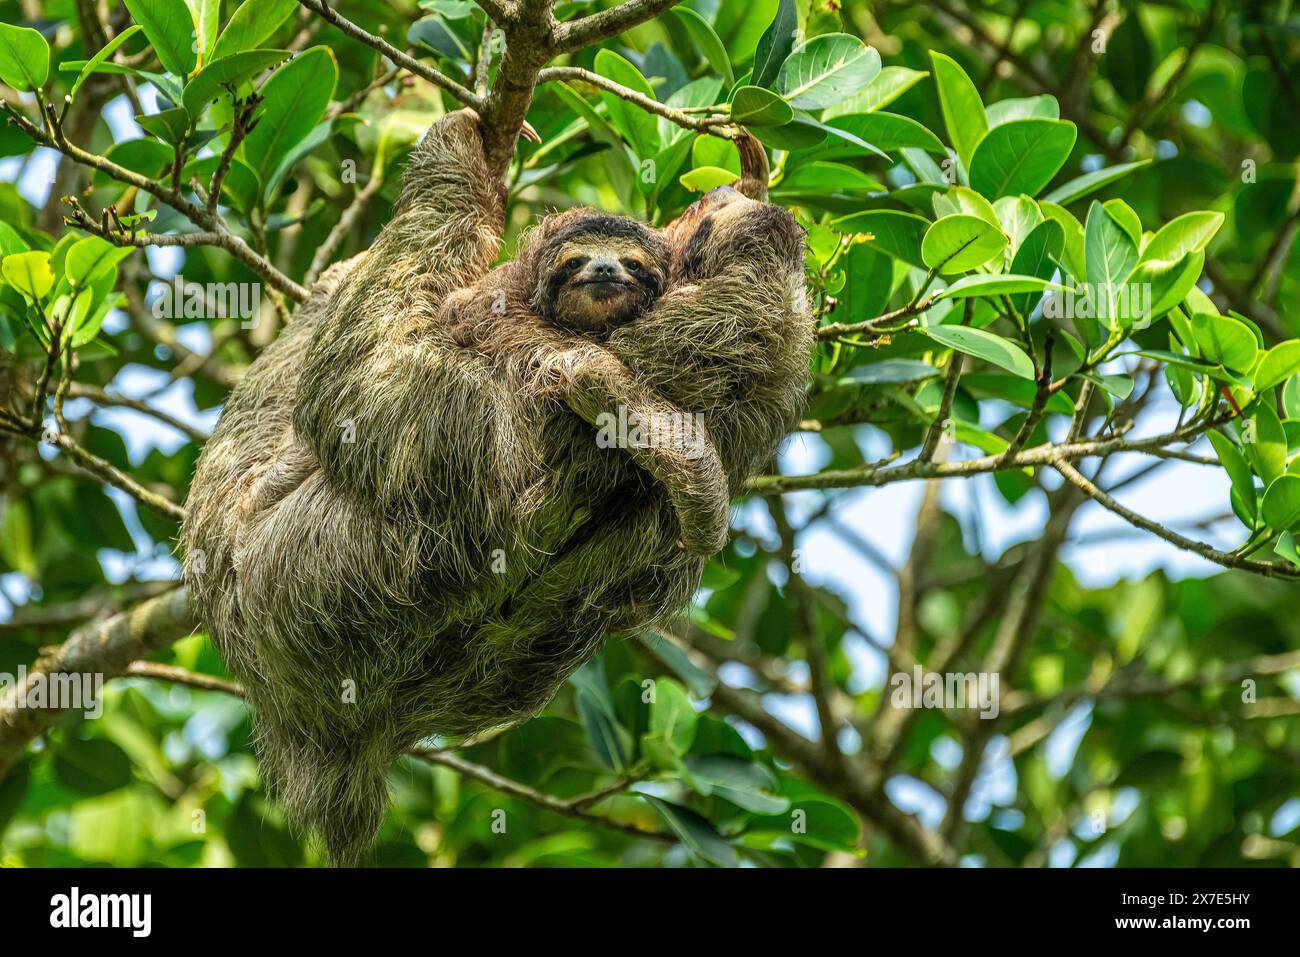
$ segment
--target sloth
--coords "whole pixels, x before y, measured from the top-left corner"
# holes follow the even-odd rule
[[[708,558],[726,546],[731,498],[770,459],[800,412],[814,336],[803,272],[803,233],[788,212],[766,202],[766,157],[757,143],[741,143],[742,180],[709,193],[663,230],[581,208],[547,216],[523,239],[515,259],[490,269],[502,237],[505,191],[487,169],[476,115],[462,110],[436,122],[412,154],[393,216],[367,251],[326,271],[281,337],[261,354],[232,393],[197,466],[184,527],[185,573],[199,615],[251,702],[263,776],[295,826],[319,835],[334,865],[364,864],[387,809],[387,771],[401,753],[432,735],[463,736],[509,725],[535,714],[605,639],[673,620],[689,602]],[[611,418],[645,424],[650,437],[602,443]]]

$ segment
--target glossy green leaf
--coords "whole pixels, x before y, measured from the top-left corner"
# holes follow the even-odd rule
[[[228,57],[211,61],[196,74],[185,87],[183,93],[183,106],[191,118],[197,119],[211,101],[225,92],[233,90],[241,84],[289,57],[291,53],[286,50],[251,50],[234,54]]]
[[[926,77],[930,73],[897,66],[885,66],[874,80],[858,93],[844,100],[828,105],[823,114],[824,120],[850,114],[870,113],[883,109]]]
[[[965,72],[957,62],[945,54],[931,50],[931,58],[941,106],[950,141],[965,165],[969,170],[976,147],[988,131],[988,119],[978,91]]]
[[[877,76],[882,68],[879,53],[856,37],[845,34],[824,34],[813,38],[795,50],[782,66],[776,88],[790,105],[799,109],[820,109],[859,90]]]
[[[1261,392],[1272,388],[1300,372],[1300,340],[1290,340],[1277,344],[1265,354],[1254,375],[1256,392]]]
[[[244,0],[234,12],[219,36],[210,58],[216,59],[259,47],[275,33],[277,29],[299,9],[298,0]]]
[[[871,237],[870,242],[877,248],[895,258],[919,268],[925,268],[926,264],[922,256],[922,243],[929,225],[928,221],[917,215],[891,210],[875,210],[843,217],[831,222],[831,228],[842,234],[865,234]]]
[[[694,10],[687,7],[676,7],[670,11],[686,29],[693,42],[716,73],[723,78],[725,86],[730,87],[735,81],[730,58],[724,46],[711,25]]]
[[[798,12],[795,0],[779,0],[777,10],[772,21],[759,39],[755,52],[751,81],[755,85],[769,89],[775,84],[782,65],[792,50],[798,33]]]
[[[112,39],[91,58],[80,70],[68,94],[74,99],[85,81],[96,72],[100,64],[104,63],[110,59],[117,49],[143,29],[137,24],[132,24]]]
[[[971,270],[997,255],[1006,245],[1006,238],[999,229],[982,218],[967,214],[954,214],[939,219],[927,229],[922,242],[922,258],[926,266],[944,275],[950,275]]]
[[[1229,437],[1216,430],[1210,430],[1206,435],[1220,462],[1229,476],[1232,486],[1252,517],[1256,514],[1256,498],[1254,481],[1249,464],[1239,448]]]
[[[41,88],[48,78],[50,51],[48,43],[37,30],[0,22],[0,80],[19,90],[33,91]]]
[[[689,809],[646,794],[643,798],[655,809],[687,848],[702,858],[720,866],[733,867],[737,862],[735,851],[706,819]]]
[[[1009,122],[1024,119],[1043,119],[1056,120],[1060,118],[1059,104],[1055,97],[1049,94],[1042,94],[1037,96],[1004,99],[986,106],[986,113],[990,129]]]
[[[1120,294],[1138,260],[1136,244],[1126,231],[1105,209],[1100,203],[1094,201],[1090,208],[1084,235],[1087,280],[1092,288],[1092,293],[1096,298],[1096,319],[1114,324],[1118,319]]]
[[[1086,173],[1068,181],[1047,194],[1045,200],[1062,205],[1067,205],[1119,180],[1134,170],[1142,168],[1150,164],[1150,158],[1137,161],[1120,164]]]
[[[1191,212],[1178,217],[1167,224],[1156,233],[1142,251],[1142,261],[1159,260],[1174,262],[1180,260],[1187,254],[1204,250],[1224,222],[1224,214],[1217,212]]]
[[[1245,324],[1233,318],[1202,313],[1197,313],[1191,317],[1192,332],[1203,356],[1210,361],[1230,369],[1244,372],[1252,369],[1258,350],[1258,345],[1254,335]]]
[[[257,122],[242,144],[240,155],[268,189],[272,173],[285,155],[311,134],[327,108],[337,82],[338,70],[332,51],[324,47],[315,47],[302,53],[276,71],[260,89],[263,101],[257,113]]]
[[[1018,119],[991,128],[978,144],[968,164],[971,186],[990,199],[1008,195],[1024,194],[1032,197],[1042,190],[1067,160],[1075,142],[1076,132],[1074,125],[1066,121],[1043,119]]]
[[[929,364],[914,359],[884,359],[855,367],[838,380],[837,384],[856,386],[864,385],[905,384],[931,378],[940,374],[940,370]]]
[[[653,158],[661,148],[658,121],[653,115],[613,94],[602,90],[601,96],[610,122],[628,141],[638,158]],[[631,62],[611,50],[601,49],[595,56],[594,65],[597,73],[652,100],[656,99],[653,87]]]
[[[1285,474],[1279,476],[1268,485],[1260,504],[1260,514],[1264,522],[1271,528],[1278,531],[1295,531],[1300,524],[1300,476]]]
[[[926,326],[918,330],[938,342],[965,354],[982,359],[1026,379],[1033,379],[1035,374],[1033,362],[1020,346],[987,330],[955,325]]]
[[[1052,289],[1060,290],[1066,288],[1034,276],[1010,274],[977,274],[961,278],[948,287],[942,294],[942,298],[961,298],[1008,295],[1015,293],[1043,292]]]
[[[37,302],[43,300],[53,287],[55,277],[50,265],[50,254],[42,251],[31,251],[6,256],[0,264],[0,273],[6,281],[30,300]]]
[[[792,121],[795,112],[781,97],[767,89],[751,85],[745,85],[737,89],[732,98],[731,118],[734,122],[747,126],[780,126]]]
[[[197,64],[197,30],[195,20],[185,0],[123,0],[132,17],[143,29],[165,70],[175,76],[183,78],[193,72]]]

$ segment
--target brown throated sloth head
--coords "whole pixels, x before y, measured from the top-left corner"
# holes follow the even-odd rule
[[[634,220],[575,209],[561,215],[541,239],[535,255],[536,280],[532,304],[537,314],[550,323],[584,333],[608,330],[639,317],[663,292],[667,285],[670,258],[668,246],[660,235]]]
[[[718,273],[729,264],[739,260],[761,269],[769,261],[774,269],[802,257],[805,232],[790,213],[781,207],[751,197],[731,186],[721,186],[711,190],[689,207],[662,231],[671,251],[670,281],[675,284],[681,282],[696,282]]]

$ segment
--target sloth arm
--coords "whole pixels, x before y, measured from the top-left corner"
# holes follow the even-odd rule
[[[308,444],[325,473],[342,487],[386,505],[402,501],[416,503],[436,478],[429,469],[450,454],[438,425],[428,421],[431,405],[449,386],[447,357],[436,336],[427,335],[448,296],[474,286],[487,272],[498,251],[504,220],[504,188],[486,164],[477,114],[461,109],[437,121],[412,153],[394,216],[324,306],[321,320],[303,364],[294,410],[294,431]]]
[[[681,527],[681,546],[692,555],[712,556],[727,544],[730,500],[727,477],[715,448],[693,416],[687,415],[644,385],[612,354],[594,344],[558,350],[550,359],[554,371],[562,379],[561,392],[568,407],[590,425],[600,428],[606,415],[618,419],[620,405],[626,410],[628,422],[635,418],[648,426],[653,422],[659,433],[654,444],[626,447],[628,454],[666,489]]]

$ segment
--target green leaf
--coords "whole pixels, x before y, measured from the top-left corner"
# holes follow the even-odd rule
[[[731,118],[734,122],[747,126],[780,126],[792,121],[795,112],[784,100],[769,90],[758,86],[746,85],[738,88],[733,95],[732,102]]]
[[[187,0],[196,26],[197,66],[202,67],[210,60],[212,50],[216,42],[219,29],[221,0]]]
[[[919,123],[909,117],[885,112],[838,115],[827,124],[833,128],[847,132],[869,143],[880,151],[892,151],[907,148],[915,148],[946,156],[946,149],[935,135]],[[854,155],[854,151],[837,142],[830,142],[812,151],[819,158],[843,155]]]
[[[1287,340],[1273,347],[1265,354],[1254,375],[1255,391],[1261,393],[1279,384],[1300,372],[1300,340]]]
[[[270,188],[269,178],[279,163],[299,143],[311,134],[328,106],[337,82],[338,70],[332,50],[318,46],[305,51],[277,70],[260,89],[263,100],[257,114],[257,122],[240,148],[243,159],[258,176],[265,190]]]
[[[801,109],[821,109],[857,91],[874,79],[881,70],[880,54],[856,37],[839,32],[815,37],[795,50],[781,67],[777,88],[791,106]]]
[[[48,79],[50,51],[48,43],[37,30],[0,22],[0,79],[17,90],[34,91],[40,89]]]
[[[1034,276],[1043,280],[1049,280],[1057,270],[1056,260],[1061,259],[1061,252],[1065,242],[1065,232],[1057,220],[1045,220],[1031,230],[1011,259],[1010,272],[1023,276]],[[1011,308],[1025,316],[1033,310],[1039,296],[1031,293],[1011,296]]]
[[[1288,532],[1281,535],[1274,547],[1274,552],[1296,566],[1300,568],[1300,551],[1298,551],[1295,537]]]
[[[988,119],[978,91],[960,65],[950,57],[936,51],[930,51],[942,110],[950,141],[968,170],[977,146],[988,131]]]
[[[1043,94],[1035,96],[1020,98],[1008,98],[986,106],[986,114],[990,129],[1006,123],[1022,119],[1043,119],[1056,120],[1060,118],[1059,104],[1055,97],[1049,94]]]
[[[776,81],[782,65],[792,51],[798,31],[798,12],[795,0],[780,0],[773,20],[759,40],[755,53],[751,82],[756,86],[771,89]]]
[[[1253,366],[1258,349],[1256,337],[1245,324],[1234,318],[1197,312],[1191,318],[1193,336],[1203,356],[1211,362],[1239,372],[1248,372]]]
[[[53,763],[54,778],[62,785],[83,796],[99,796],[128,785],[132,779],[132,764],[126,752],[114,742],[103,738],[71,739],[56,750]]]
[[[986,262],[1003,250],[1007,241],[1001,230],[983,218],[967,214],[954,214],[940,218],[928,228],[922,242],[921,252],[925,266],[946,275],[968,271]]]
[[[938,375],[940,370],[919,360],[901,359],[887,359],[855,367],[837,381],[837,385],[856,386],[890,384],[905,384],[931,378]]]
[[[1255,472],[1263,481],[1266,487],[1286,471],[1286,463],[1288,452],[1288,443],[1285,430],[1271,404],[1265,400],[1254,404],[1252,415],[1243,426],[1243,449]]]
[[[1092,287],[1092,294],[1099,299],[1095,304],[1097,320],[1112,322],[1118,319],[1118,296],[1137,262],[1137,247],[1131,237],[1100,203],[1093,201],[1085,227],[1085,255],[1088,281]]]
[[[864,89],[850,98],[828,105],[822,116],[826,120],[849,114],[872,113],[891,103],[916,84],[929,75],[927,71],[919,71],[897,66],[883,67],[880,74]]]
[[[700,755],[688,757],[685,762],[685,778],[692,788],[704,796],[717,796],[753,813],[769,815],[783,813],[790,808],[790,799],[773,795],[776,784],[774,776],[766,767],[751,760],[732,755]]]
[[[1130,292],[1150,286],[1150,318],[1159,317],[1182,302],[1193,289],[1203,270],[1204,262],[1204,252],[1190,253],[1180,261],[1171,263],[1163,260],[1141,261],[1129,277]]]
[[[979,358],[1026,379],[1034,379],[1035,372],[1032,360],[1019,346],[1002,337],[982,329],[952,325],[923,326],[918,330],[938,342],[965,354]]]
[[[1209,430],[1206,435],[1218,458],[1228,475],[1232,486],[1243,504],[1247,507],[1252,518],[1256,515],[1256,499],[1255,486],[1250,467],[1240,449],[1229,437],[1216,430]]]
[[[189,111],[182,107],[175,107],[156,114],[136,116],[136,121],[142,128],[167,144],[174,146],[184,142],[188,135],[193,121]]]
[[[929,225],[928,221],[917,215],[891,210],[873,210],[867,212],[854,214],[831,221],[830,227],[843,235],[862,233],[870,236],[873,246],[895,258],[919,268],[927,268],[922,253],[922,243]]]
[[[418,19],[408,30],[407,34],[409,43],[422,45],[436,54],[460,62],[470,62],[473,56],[465,40],[439,15],[432,15]]]
[[[111,40],[91,58],[79,72],[68,94],[75,100],[77,94],[84,82],[95,72],[99,65],[107,61],[120,46],[142,29],[138,24],[132,24]]]
[[[1083,226],[1074,215],[1063,207],[1041,199],[1038,204],[1046,219],[1053,221],[1062,229],[1062,247],[1056,255],[1064,271],[1076,280],[1086,279],[1085,246],[1085,236]]]
[[[1300,524],[1300,476],[1284,474],[1273,480],[1264,493],[1260,506],[1260,513],[1268,527],[1277,531],[1294,531]]]
[[[661,148],[658,121],[655,116],[609,92],[602,91],[601,95],[610,122],[629,142],[639,159],[653,158]],[[619,84],[642,94],[652,100],[656,99],[653,87],[633,64],[618,54],[608,49],[600,49],[593,60],[596,72]]]
[[[288,50],[249,50],[211,61],[198,72],[184,88],[182,102],[191,120],[197,120],[209,103],[225,92],[236,89],[240,84],[292,55]]]
[[[122,0],[132,16],[143,29],[165,70],[178,77],[184,78],[194,71],[197,64],[197,34],[195,21],[185,0]]]
[[[1009,274],[980,274],[967,276],[958,280],[941,293],[941,298],[967,298],[1031,292],[1041,292],[1051,289],[1063,291],[1066,287],[1029,275]]]
[[[42,251],[33,251],[6,256],[0,264],[0,273],[7,282],[34,303],[39,303],[50,291],[54,283],[54,275],[50,265],[50,254]]]
[[[598,658],[588,662],[572,675],[570,680],[575,689],[575,705],[586,733],[600,759],[613,770],[620,771],[626,768],[631,747],[630,734],[619,724],[605,681],[603,668]]]
[[[655,699],[650,709],[649,726],[650,734],[661,738],[669,743],[677,755],[683,755],[689,750],[696,730],[697,714],[683,688],[672,680],[660,678],[655,681]]]
[[[730,59],[724,46],[711,25],[695,11],[686,7],[677,7],[671,11],[686,29],[692,40],[714,71],[723,78],[725,86],[730,87],[735,81]]]
[[[699,699],[708,698],[716,688],[718,681],[716,677],[695,664],[681,647],[671,640],[653,632],[646,632],[640,639],[642,645],[671,669],[681,680],[685,682],[693,695]]]
[[[1008,195],[1024,194],[1032,197],[1042,190],[1068,159],[1076,138],[1076,128],[1067,121],[1043,119],[1019,119],[991,128],[976,147],[968,164],[971,186],[990,199]]]
[[[1118,180],[1134,170],[1147,166],[1152,162],[1149,158],[1138,161],[1120,164],[1087,173],[1066,182],[1046,195],[1045,200],[1062,205],[1066,205]]]
[[[644,799],[656,810],[689,850],[712,863],[727,867],[737,866],[735,850],[717,832],[709,822],[694,811],[649,795],[643,795]]]
[[[118,247],[97,236],[91,236],[78,241],[69,248],[64,263],[64,274],[74,288],[84,288],[105,275],[134,251],[132,247]]]
[[[1142,252],[1141,261],[1160,260],[1170,262],[1177,262],[1190,253],[1203,251],[1223,223],[1225,214],[1218,212],[1191,212],[1178,217],[1167,224],[1154,235]]]
[[[931,198],[936,219],[955,214],[965,214],[975,216],[984,220],[998,230],[1002,230],[1002,225],[991,203],[981,195],[970,188],[958,185],[949,187],[944,193],[937,193]]]
[[[771,189],[774,196],[801,197],[809,204],[818,205],[827,199],[841,198],[854,193],[885,192],[885,186],[865,173],[853,167],[831,162],[813,162],[802,164],[786,175]]]
[[[299,7],[297,0],[244,0],[231,16],[226,26],[222,31],[212,52],[211,59],[217,59],[258,47],[270,37]]]
[[[706,166],[695,168],[683,174],[679,178],[681,185],[694,192],[707,192],[719,186],[731,184],[737,180],[737,174],[730,170],[719,167]]]
[[[841,851],[849,853],[860,853],[857,849],[860,832],[858,819],[851,810],[840,802],[823,795],[811,794],[791,794],[792,809],[781,815],[767,815],[756,818],[747,825],[739,840],[746,846],[769,847],[778,842],[790,841],[827,851]]]

